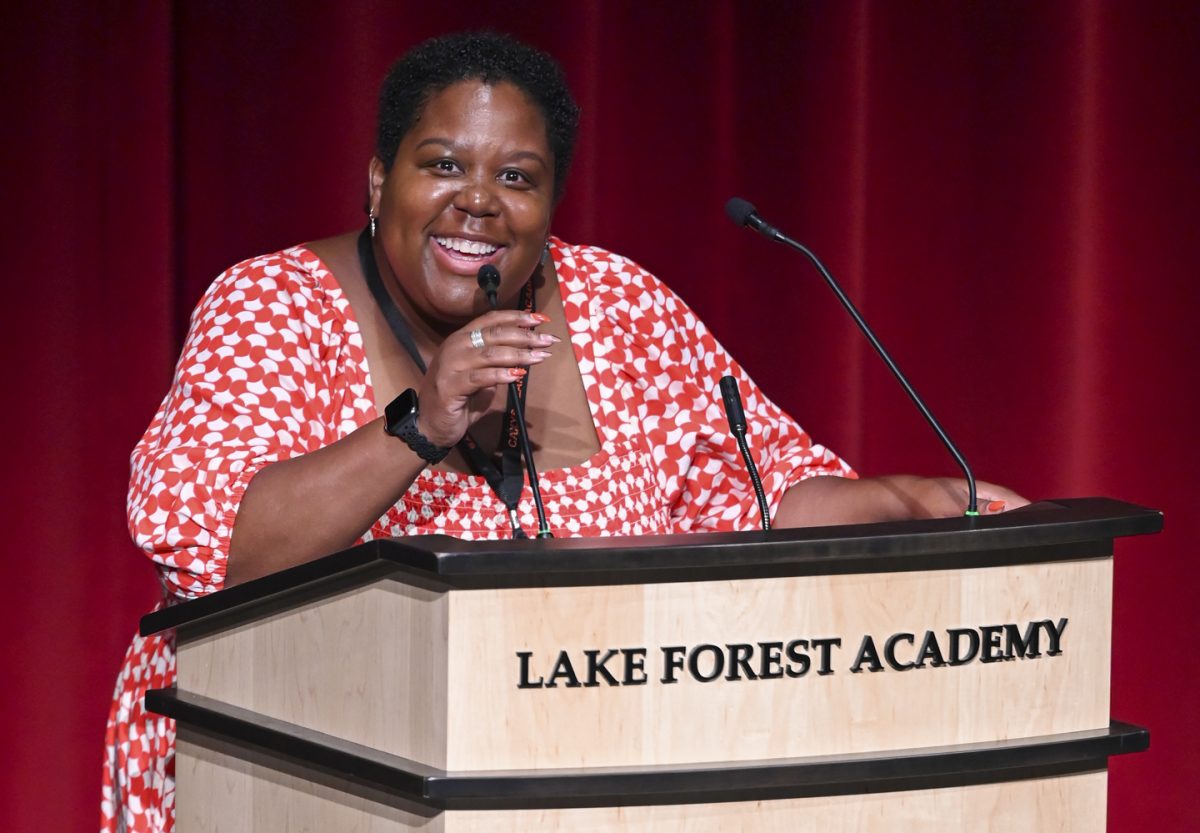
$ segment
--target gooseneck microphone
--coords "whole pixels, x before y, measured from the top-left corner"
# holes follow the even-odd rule
[[[769,239],[782,243],[806,256],[814,265],[881,358],[938,436],[962,470],[968,483],[968,504],[965,514],[969,516],[978,515],[976,485],[974,477],[964,457],[882,345],[849,298],[815,254],[802,244],[790,238],[760,218],[754,206],[744,199],[734,197],[728,201],[725,208],[727,216],[737,225],[751,228]]]
[[[769,507],[757,468],[746,439],[747,423],[736,379],[733,375],[726,375],[720,381],[720,389],[727,419],[749,473],[759,507],[764,531],[771,531]]]
[[[515,381],[508,384],[508,397],[516,416],[519,441],[529,477],[530,488],[535,505],[539,527],[537,538],[553,538],[547,522],[531,445],[528,436],[528,430],[518,385]],[[497,268],[491,264],[482,265],[477,274],[477,283],[484,292],[492,309],[498,309],[497,291],[502,279]]]

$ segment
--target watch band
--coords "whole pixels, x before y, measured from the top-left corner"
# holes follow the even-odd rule
[[[430,464],[436,464],[445,458],[452,448],[436,446],[420,433],[416,424],[416,419],[419,412],[417,395],[415,389],[409,388],[389,403],[385,410],[385,432],[400,439],[423,460]]]

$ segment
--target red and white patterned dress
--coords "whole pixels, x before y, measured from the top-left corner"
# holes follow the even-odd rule
[[[257,471],[275,461],[305,454],[338,440],[377,416],[363,342],[347,298],[321,259],[302,246],[238,264],[217,278],[197,307],[171,389],[133,453],[127,511],[132,536],[159,568],[167,595],[185,600],[222,589],[233,522],[244,490]],[[586,536],[753,529],[759,524],[757,504],[720,404],[717,381],[728,372],[738,376],[749,420],[751,445],[772,508],[792,485],[810,476],[852,474],[838,457],[812,441],[793,420],[766,398],[681,300],[636,263],[599,249],[550,241],[573,347],[600,443],[600,451],[580,465],[541,473],[547,518],[558,535]],[[144,691],[175,683],[174,645],[167,636],[135,637],[118,679],[108,725],[101,831],[170,831],[174,825],[173,721],[143,711]],[[508,537],[508,513],[481,477],[427,470],[363,538],[445,533],[465,538]],[[521,520],[526,529],[537,527],[527,490]]]

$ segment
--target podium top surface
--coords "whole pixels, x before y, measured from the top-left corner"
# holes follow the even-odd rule
[[[439,534],[375,540],[204,597],[170,606],[141,618],[142,635],[217,619],[223,621],[263,614],[263,605],[288,604],[384,578],[445,591],[509,587],[627,584],[801,575],[822,575],[980,567],[1110,555],[1113,538],[1158,532],[1163,527],[1160,511],[1107,498],[1075,498],[1041,502],[1000,515],[749,532],[536,540],[466,541]]]

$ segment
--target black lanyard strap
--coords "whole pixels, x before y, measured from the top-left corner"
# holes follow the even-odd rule
[[[515,537],[527,537],[520,529],[517,519],[517,512],[524,481],[520,444],[518,438],[517,407],[513,400],[515,387],[523,409],[526,397],[528,373],[508,389],[507,409],[502,424],[499,443],[500,459],[499,467],[468,433],[456,446],[474,471],[482,476],[507,509]],[[358,258],[368,286],[395,337],[404,348],[422,375],[428,371],[419,351],[406,320],[383,283],[376,261],[369,231],[364,228],[357,240]],[[533,285],[530,279],[522,289],[520,307],[529,312],[535,311]]]

